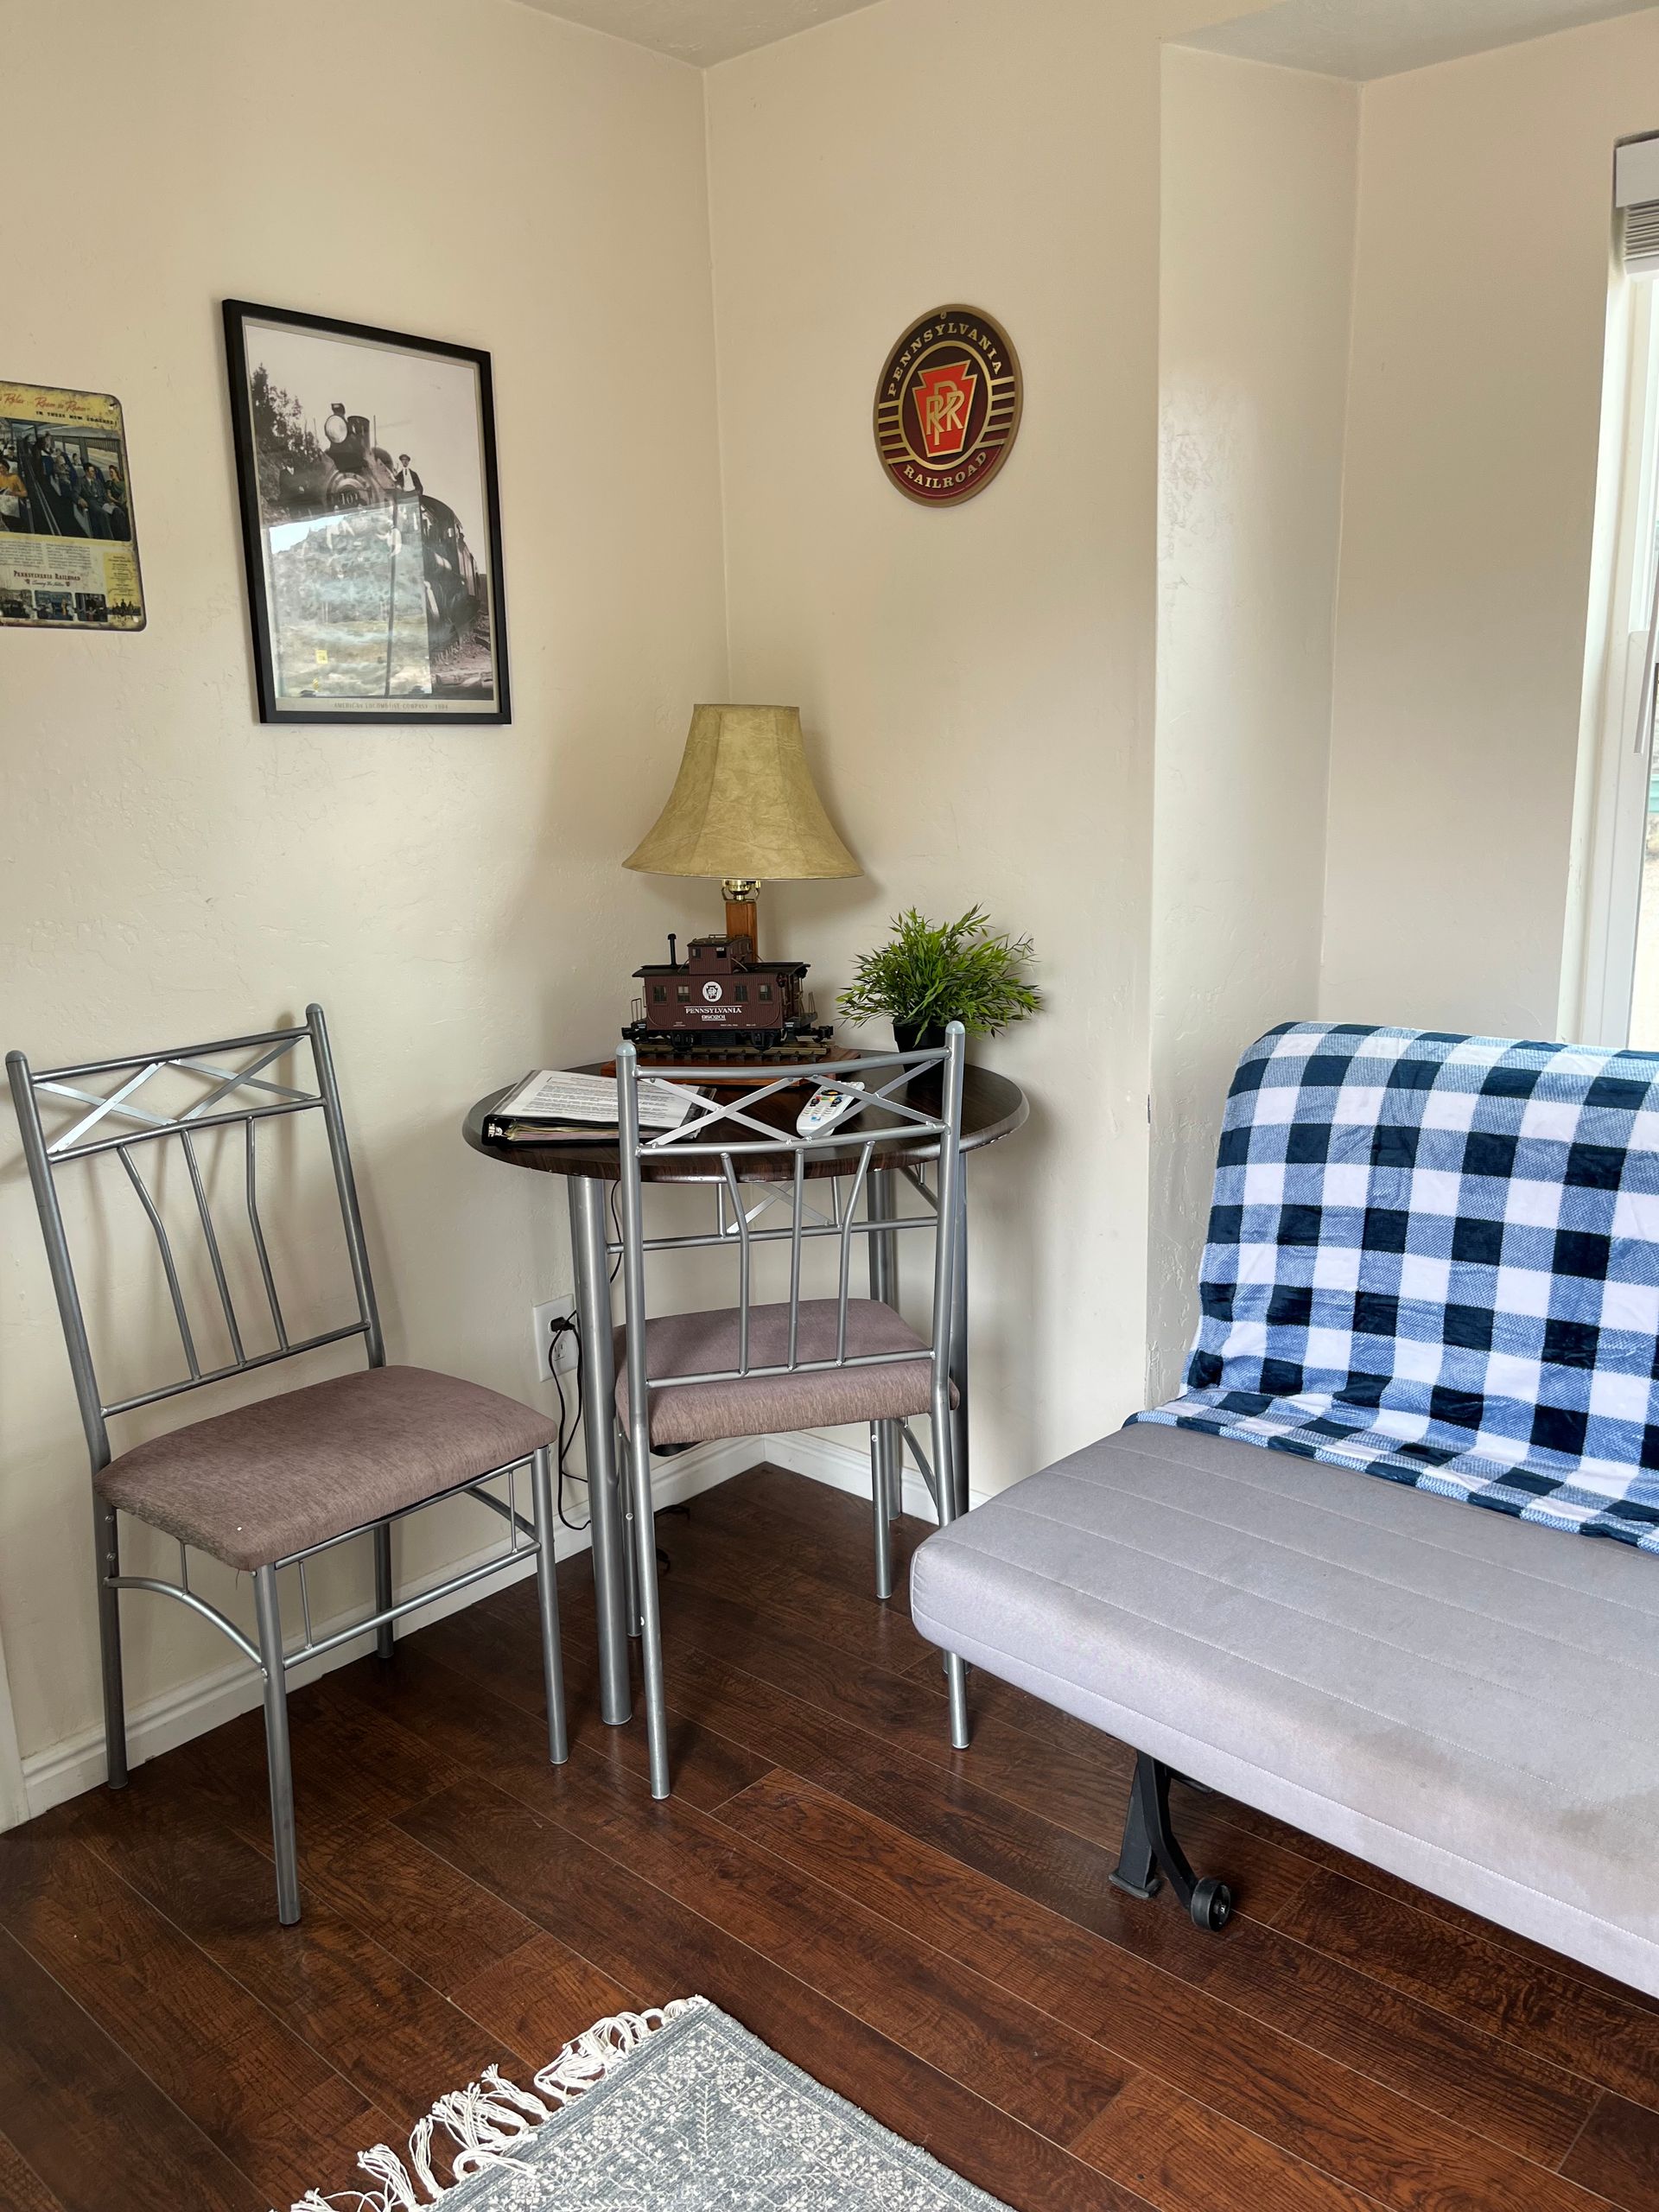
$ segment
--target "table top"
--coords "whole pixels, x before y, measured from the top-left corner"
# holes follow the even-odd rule
[[[483,1122],[499,1102],[522,1080],[522,1075],[478,1100],[467,1115],[462,1129],[466,1142],[483,1155],[518,1167],[562,1176],[617,1180],[620,1173],[620,1147],[616,1139],[561,1140],[543,1145],[486,1140]],[[962,1141],[964,1152],[981,1148],[1019,1129],[1030,1111],[1024,1092],[1011,1078],[969,1064],[964,1069]],[[854,1171],[859,1149],[874,1130],[901,1131],[908,1126],[901,1117],[864,1108],[842,1126],[842,1149],[809,1155],[804,1173],[816,1180]],[[642,1180],[690,1184],[723,1179],[718,1160],[707,1155],[696,1160],[664,1155],[642,1162]],[[746,1182],[791,1179],[794,1172],[791,1154],[743,1155],[738,1170]],[[757,1118],[791,1133],[802,1101],[801,1086],[784,1091],[752,1109]],[[918,1164],[936,1155],[937,1141],[911,1141],[883,1151],[879,1146],[870,1163],[874,1169]],[[923,1112],[938,1113],[940,1085],[937,1070],[911,1078],[897,1096]],[[580,1071],[601,1072],[602,1065],[595,1061]],[[762,1069],[754,1079],[763,1083],[772,1071]],[[740,1142],[745,1133],[738,1124],[733,1134]]]

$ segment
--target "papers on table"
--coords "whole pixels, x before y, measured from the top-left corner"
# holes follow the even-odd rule
[[[616,1078],[545,1069],[531,1073],[494,1106],[486,1121],[484,1134],[488,1139],[532,1141],[537,1138],[613,1133],[618,1127],[618,1093]],[[690,1086],[643,1077],[638,1084],[639,1121],[643,1129],[666,1130],[680,1127],[702,1094]]]

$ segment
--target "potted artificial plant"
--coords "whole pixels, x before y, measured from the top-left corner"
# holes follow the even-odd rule
[[[958,1019],[969,1034],[993,1034],[1035,1012],[1042,1001],[1024,972],[1032,957],[1031,939],[994,930],[982,908],[976,906],[954,922],[934,925],[912,908],[893,920],[888,942],[856,959],[855,984],[838,996],[839,1007],[859,1025],[884,1016],[892,1022],[895,1045],[903,1052],[943,1044],[946,1023]]]

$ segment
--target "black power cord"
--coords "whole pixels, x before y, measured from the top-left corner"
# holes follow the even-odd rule
[[[575,1534],[588,1531],[589,1520],[576,1523],[565,1512],[564,1501],[568,1453],[574,1442],[583,1414],[583,1386],[580,1325],[572,1314],[556,1316],[550,1325],[547,1359],[548,1372],[558,1398],[560,1414],[556,1462],[556,1515],[562,1524]],[[566,1338],[573,1339],[575,1348],[574,1408],[568,1403],[557,1364],[558,1348]],[[672,1564],[660,1545],[656,1551],[659,1572],[670,1572]],[[689,1515],[689,1504],[663,1509]]]
[[[557,1394],[560,1413],[556,1463],[556,1514],[561,1523],[574,1533],[586,1531],[590,1522],[574,1523],[565,1512],[564,1494],[567,1474],[566,1459],[583,1414],[580,1327],[573,1316],[556,1316],[550,1325],[546,1354],[548,1372]],[[557,1364],[558,1347],[567,1337],[574,1340],[576,1351],[574,1408],[569,1406]]]

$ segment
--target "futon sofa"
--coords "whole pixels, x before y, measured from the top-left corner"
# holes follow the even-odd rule
[[[1220,1879],[1195,1880],[1169,1821],[1171,1774],[1211,1787],[1569,1956],[1659,1996],[1659,1057],[1353,1025],[1290,1024],[1244,1052],[1227,1104],[1185,1392],[933,1534],[915,1555],[911,1598],[917,1628],[945,1649],[1110,1732],[1140,1752],[1118,1880],[1141,1896],[1167,1878],[1202,1925],[1223,1925],[1231,1902]]]

